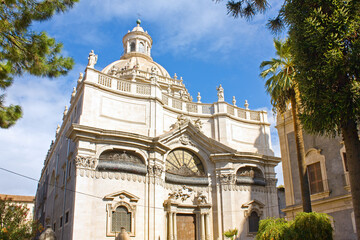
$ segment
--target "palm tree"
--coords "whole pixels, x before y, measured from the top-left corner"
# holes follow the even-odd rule
[[[260,13],[264,13],[270,6],[268,2],[268,0],[228,0],[226,6],[228,11],[228,15],[230,15],[236,18],[240,17],[249,20],[251,20],[256,14]],[[223,0],[214,0],[217,2],[221,2]]]
[[[302,199],[303,209],[304,212],[312,212],[311,204],[309,184],[307,175],[307,171],[305,163],[305,149],[304,147],[302,126],[298,117],[300,96],[295,78],[296,71],[291,57],[289,40],[284,41],[274,39],[274,45],[276,50],[276,54],[278,58],[274,58],[269,61],[263,61],[260,66],[262,70],[260,76],[263,78],[267,78],[265,85],[266,90],[269,94],[271,98],[271,102],[274,112],[285,113],[287,104],[291,103],[291,107],[293,120],[298,163],[300,179]]]

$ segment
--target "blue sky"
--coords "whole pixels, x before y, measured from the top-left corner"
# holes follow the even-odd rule
[[[262,109],[269,111],[269,120],[272,125],[272,143],[276,156],[280,156],[279,144],[274,119],[271,113],[270,98],[265,92],[263,79],[259,77],[259,64],[274,57],[273,36],[265,26],[268,18],[276,15],[281,3],[275,0],[270,1],[271,8],[263,15],[256,16],[251,22],[241,19],[234,19],[226,14],[225,2],[216,4],[213,0],[135,0],[82,0],[71,10],[63,14],[57,15],[49,21],[37,23],[33,26],[34,30],[46,32],[64,45],[63,54],[74,58],[76,64],[73,70],[66,76],[55,79],[37,78],[28,75],[15,79],[13,86],[7,92],[7,103],[19,104],[23,107],[24,117],[11,129],[0,129],[0,166],[37,179],[38,180],[49,145],[55,137],[56,126],[61,123],[64,106],[69,104],[71,93],[80,72],[84,72],[88,54],[92,48],[99,57],[95,68],[100,70],[112,62],[119,59],[123,52],[122,37],[136,25],[136,18],[143,20],[141,26],[153,37],[152,57],[172,75],[182,76],[191,95],[196,99],[197,92],[201,92],[202,102],[211,103],[217,101],[216,86],[222,83],[226,101],[231,103],[232,96],[236,96],[237,104],[240,108],[247,99],[251,109],[257,110]],[[27,195],[34,195],[38,183],[1,171],[0,176],[0,193]],[[281,165],[276,168],[279,180],[278,184],[283,184]]]

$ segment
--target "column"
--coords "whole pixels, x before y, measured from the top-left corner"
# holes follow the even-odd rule
[[[201,213],[201,240],[205,240],[205,214]]]
[[[177,240],[177,224],[176,217],[176,213],[173,213],[173,230],[174,240]]]
[[[210,227],[211,229],[210,220],[209,222],[210,218],[209,213],[205,215],[206,232],[206,240],[210,240],[211,238],[211,234]]]
[[[173,214],[174,213],[170,212],[168,214],[168,238],[169,240],[173,240]]]

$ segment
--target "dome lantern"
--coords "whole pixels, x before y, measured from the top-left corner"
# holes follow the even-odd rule
[[[136,22],[137,24],[133,29],[133,30],[128,32],[123,38],[124,55],[120,58],[125,59],[126,59],[133,56],[140,56],[151,59],[151,52],[152,40],[149,34],[146,32],[144,30],[140,25],[141,24],[141,20],[139,18]]]

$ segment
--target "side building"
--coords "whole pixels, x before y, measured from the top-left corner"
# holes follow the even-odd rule
[[[26,216],[26,220],[33,220],[34,216],[35,197],[35,196],[16,195],[0,194],[0,199],[9,201],[9,202],[26,207],[29,211],[28,210],[28,215]]]
[[[340,240],[357,240],[356,233],[354,214],[350,189],[345,147],[340,137],[333,138],[311,135],[304,132],[305,160],[307,168],[311,197],[311,202],[313,211],[326,213],[333,217],[334,238]],[[286,213],[286,219],[293,219],[297,213],[302,211],[300,182],[297,159],[293,121],[291,112],[287,111],[284,115],[278,115],[276,127],[279,135],[285,190],[286,208],[281,210]]]
[[[166,70],[151,58],[152,39],[137,21],[137,26],[123,37],[124,55],[100,71],[95,69],[98,56],[91,50],[85,74],[81,74],[72,95],[69,108],[65,108],[62,125],[57,128],[55,141],[51,145],[44,163],[36,196],[36,218],[54,229],[57,239],[113,239],[124,227],[132,239],[157,240],[162,239],[195,240],[224,239],[223,232],[237,227],[240,239],[253,239],[258,228],[259,220],[268,217],[277,217],[279,213],[276,184],[277,180],[274,168],[280,161],[273,153],[270,140],[270,127],[266,112],[249,110],[247,102],[243,108],[224,102],[224,90],[220,85],[217,89],[218,101],[210,104],[202,103],[200,93],[194,103],[181,78],[171,77]]]

